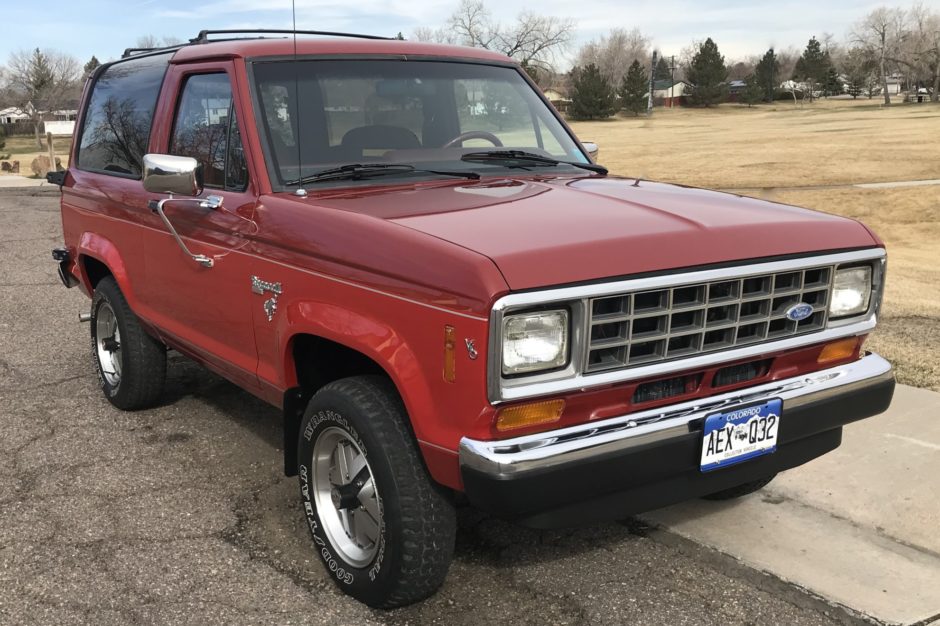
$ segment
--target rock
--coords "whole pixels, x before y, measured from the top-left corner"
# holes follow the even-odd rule
[[[48,172],[53,171],[53,166],[48,156],[44,155],[40,155],[33,160],[31,164],[31,169],[34,175],[41,178],[46,176]],[[61,160],[59,157],[55,157],[54,171],[59,171],[62,169],[61,164]]]
[[[2,161],[1,163],[0,161],[0,171],[5,172],[12,172],[12,165],[10,162],[6,161]]]

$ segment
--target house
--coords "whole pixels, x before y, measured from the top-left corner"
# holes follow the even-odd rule
[[[20,121],[29,119],[29,115],[16,107],[7,107],[9,108],[0,109],[0,124],[12,124]]]
[[[665,79],[654,81],[653,97],[654,105],[668,107],[685,105],[688,88],[692,85],[684,80]]]
[[[551,87],[542,91],[545,96],[558,111],[563,113],[566,112],[571,102],[571,99],[567,97],[561,90]]]
[[[902,90],[902,84],[904,80],[904,77],[897,73],[887,76],[887,90],[890,95],[899,95]]]
[[[747,83],[743,80],[732,80],[727,82],[728,94],[728,102],[740,102],[743,93],[747,87]]]

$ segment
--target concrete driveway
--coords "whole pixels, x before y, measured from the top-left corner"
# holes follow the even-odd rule
[[[921,462],[903,440],[891,440],[882,459],[873,451],[868,473],[886,472],[876,497],[827,478],[840,466],[836,454],[780,479],[769,492],[733,505],[691,504],[638,519],[568,531],[540,532],[522,529],[467,509],[461,511],[456,557],[442,592],[422,604],[391,612],[374,612],[339,594],[313,553],[297,502],[295,481],[281,476],[279,412],[179,356],[171,357],[169,389],[163,407],[127,414],[111,408],[95,386],[86,326],[76,320],[89,306],[83,295],[59,285],[48,250],[61,242],[57,195],[0,192],[0,623],[234,623],[323,624],[416,623],[478,624],[495,622],[532,624],[619,623],[666,624],[839,624],[869,622],[847,596],[831,597],[792,572],[811,567],[816,556],[800,552],[794,517],[760,519],[775,544],[773,561],[762,561],[763,544],[727,545],[705,531],[721,515],[735,524],[763,507],[826,506],[860,532],[858,546],[888,535],[925,554],[925,575],[936,574],[936,553],[923,542],[936,537],[935,511],[918,503],[937,492],[917,486],[938,474],[888,476]],[[841,526],[820,526],[821,542],[837,541]],[[901,437],[929,440],[905,427],[890,431]],[[847,430],[845,451],[858,440],[859,426]],[[866,577],[858,571],[844,571],[846,582]],[[832,506],[813,499],[830,490]],[[907,489],[913,509],[899,509]],[[926,463],[935,463],[937,451],[926,448]],[[893,485],[897,498],[878,502]],[[842,570],[830,568],[828,574],[842,581]]]

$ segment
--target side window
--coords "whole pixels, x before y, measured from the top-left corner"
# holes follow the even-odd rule
[[[79,145],[77,164],[79,169],[140,178],[143,156],[147,151],[155,106],[166,71],[170,55],[156,55],[117,63],[107,68],[96,80],[85,115]]]
[[[170,148],[171,154],[196,158],[204,167],[205,187],[243,189],[247,182],[247,169],[234,111],[232,92],[228,76],[224,73],[194,75],[187,78],[179,101]]]

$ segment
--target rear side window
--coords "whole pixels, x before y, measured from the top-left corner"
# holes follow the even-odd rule
[[[230,81],[226,73],[192,75],[187,78],[179,101],[170,149],[172,155],[193,157],[203,165],[205,186],[242,190],[247,182],[247,170],[235,113]]]
[[[141,58],[117,63],[107,68],[96,80],[86,113],[80,139],[77,163],[79,169],[135,178],[141,178],[143,156],[147,151],[155,107],[171,53]]]

